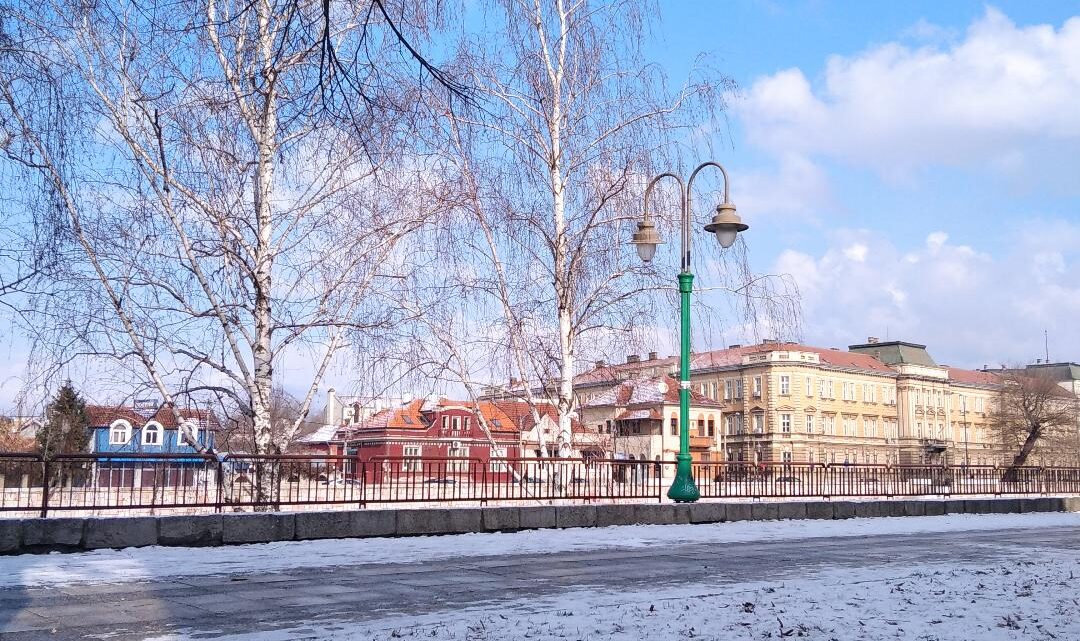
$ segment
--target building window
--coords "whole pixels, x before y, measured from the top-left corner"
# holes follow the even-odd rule
[[[844,429],[844,436],[856,436],[856,419],[853,417],[846,417],[843,419]]]
[[[834,380],[830,379],[826,381],[826,385],[827,397],[831,399],[835,399]]]
[[[670,419],[670,434],[673,436],[679,436],[678,425],[678,418],[673,415]]]
[[[464,428],[466,432],[470,431],[471,425],[471,417],[467,416],[464,419]]]
[[[792,456],[792,452],[786,450],[782,452],[782,461],[785,463],[791,463],[793,459]]]
[[[457,459],[447,461],[447,472],[467,472],[469,469],[469,461],[466,460],[469,454],[469,448],[465,447],[460,447],[456,448],[449,448],[448,453],[448,459]]]
[[[697,428],[698,436],[702,437],[706,436],[706,426],[704,417],[699,416],[697,423]]]
[[[805,394],[808,398],[813,396],[813,390],[812,377],[807,376],[805,379]]]
[[[455,415],[452,419],[452,431],[459,431],[461,427],[461,417]]]
[[[612,432],[612,425],[610,420],[605,421],[605,433],[607,434],[611,434]]]
[[[150,422],[143,427],[142,434],[142,443],[145,445],[159,445],[161,441],[161,425],[155,422]]]
[[[826,398],[826,383],[825,379],[819,378],[818,381],[818,396],[821,398]]]
[[[718,384],[715,380],[710,383],[710,398],[716,401],[718,393]]]
[[[421,446],[404,446],[403,451],[402,471],[416,472],[421,470]]]
[[[724,400],[731,400],[734,396],[734,381],[730,379],[724,381]]]
[[[781,431],[785,433],[790,433],[791,429],[792,415],[789,413],[784,413],[780,415]]]
[[[741,378],[738,378],[735,383],[735,398],[740,400],[743,396],[743,382]]]
[[[805,418],[805,432],[808,434],[814,434],[814,415],[807,414]]]
[[[115,421],[110,428],[110,438],[109,443],[113,445],[126,445],[130,438],[130,434],[131,426],[125,421]]]
[[[197,424],[191,421],[184,421],[181,426],[177,428],[177,444],[185,444],[198,443],[199,439],[199,429]],[[193,440],[189,443],[189,438]]]
[[[779,377],[780,387],[780,394],[785,396],[790,394],[790,376],[786,375],[782,375]]]
[[[715,425],[714,418],[710,415],[707,422],[707,434],[710,438],[715,436]]]
[[[752,381],[752,393],[754,398],[760,398],[762,393],[762,381],[760,376],[755,376]]]
[[[760,413],[755,413],[753,416],[753,430],[755,434],[762,434],[764,431],[764,415]]]
[[[876,437],[876,418],[864,417],[863,421],[864,427],[864,435],[867,437]]]
[[[827,435],[835,435],[835,416],[823,416],[823,433]]]
[[[442,425],[442,429],[444,430],[448,430],[449,428],[449,416],[445,415],[441,418]]]
[[[507,467],[505,460],[495,460],[498,459],[505,459],[507,455],[507,451],[506,448],[495,448],[491,450],[490,471],[499,472],[506,471]]]

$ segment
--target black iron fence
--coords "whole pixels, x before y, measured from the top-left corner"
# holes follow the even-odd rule
[[[97,454],[63,455],[47,460],[32,454],[0,453],[0,513],[43,516],[85,512],[104,514],[136,510],[146,512],[196,512],[299,509],[309,506],[362,507],[375,504],[522,503],[541,501],[663,501],[675,470],[675,463],[600,459],[505,459],[385,457],[363,460],[356,457],[307,455],[214,457],[195,455]],[[1080,468],[919,465],[696,463],[692,470],[703,499],[736,499],[1017,495],[1080,495]]]

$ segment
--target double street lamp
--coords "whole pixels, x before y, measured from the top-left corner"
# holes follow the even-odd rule
[[[663,242],[649,215],[649,198],[654,187],[662,178],[673,178],[680,186],[681,216],[681,270],[678,276],[681,324],[680,341],[680,385],[679,448],[676,476],[666,496],[677,502],[695,502],[701,497],[693,479],[691,463],[692,459],[689,449],[690,351],[690,298],[693,280],[690,258],[691,234],[690,221],[691,215],[692,185],[699,172],[709,166],[719,169],[723,177],[723,200],[717,207],[712,222],[704,226],[705,231],[713,233],[722,248],[729,248],[735,241],[738,233],[748,229],[736,213],[736,208],[729,200],[728,177],[726,171],[719,163],[708,161],[696,167],[685,184],[678,175],[668,172],[660,174],[651,179],[645,191],[643,216],[631,241],[636,247],[639,257],[648,264],[653,259],[658,245]]]

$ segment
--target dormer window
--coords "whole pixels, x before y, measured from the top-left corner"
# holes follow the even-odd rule
[[[186,421],[182,421],[182,426],[177,428],[177,444],[191,444],[189,437],[194,443],[198,443],[199,429],[197,422],[185,420]]]
[[[109,443],[113,445],[124,445],[129,441],[131,433],[131,427],[129,423],[123,420],[117,420],[110,427],[110,438]]]
[[[160,424],[156,422],[150,422],[145,425],[142,430],[142,443],[145,445],[159,445],[161,442],[161,434],[162,428]]]

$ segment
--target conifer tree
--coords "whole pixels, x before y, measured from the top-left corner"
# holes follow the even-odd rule
[[[56,396],[47,408],[45,425],[37,432],[37,445],[39,453],[47,459],[61,453],[79,453],[88,451],[90,422],[85,402],[68,380],[59,390]]]

